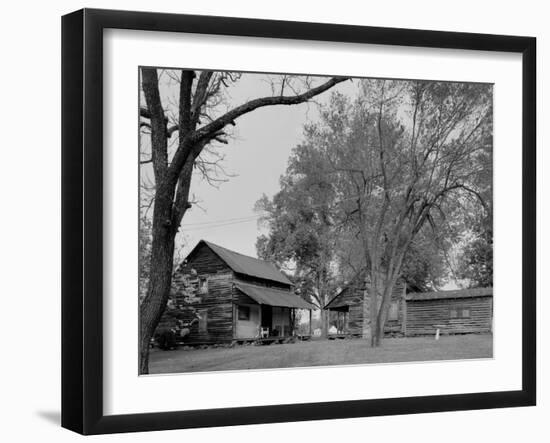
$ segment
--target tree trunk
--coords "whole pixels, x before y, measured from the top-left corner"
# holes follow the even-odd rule
[[[377,347],[381,345],[381,340],[383,339],[384,335],[385,322],[386,322],[389,310],[391,303],[391,296],[393,292],[393,285],[390,284],[390,287],[384,288],[381,305],[378,313],[376,323],[375,346]]]
[[[371,272],[371,284],[369,300],[370,306],[370,318],[369,322],[370,330],[370,341],[372,347],[377,347],[379,343],[376,338],[377,336],[377,329],[378,307],[378,289],[379,285],[378,280],[378,273],[376,269],[375,271]]]
[[[326,338],[328,334],[328,319],[329,321],[328,315],[328,311],[324,309],[320,310],[321,331],[321,336],[322,338]]]
[[[392,300],[393,292],[397,279],[398,272],[394,271],[392,277],[388,279],[386,277],[386,283],[383,289],[382,302],[378,314],[376,322],[376,327],[375,346],[380,346],[381,341],[384,337],[385,324],[387,320],[388,315]]]
[[[150,341],[165,309],[170,292],[173,263],[174,243],[174,231],[171,224],[171,214],[172,196],[169,190],[158,187],[155,203],[153,219],[150,277],[147,294],[140,306],[140,341],[139,345],[140,353],[139,374],[149,374],[148,366]]]
[[[321,275],[320,290],[320,298],[321,302],[320,304],[321,310],[320,308],[321,326],[321,337],[326,339],[328,335],[329,321],[329,314],[327,310],[323,309],[326,304],[326,276],[322,271]]]
[[[366,274],[364,280],[363,301],[362,312],[363,316],[362,327],[362,337],[372,342],[371,312],[372,306],[371,298],[371,294],[368,288],[369,282],[368,274]]]

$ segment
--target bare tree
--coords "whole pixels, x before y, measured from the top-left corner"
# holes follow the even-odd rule
[[[227,127],[235,125],[238,118],[261,107],[279,105],[291,105],[304,103],[348,78],[331,78],[316,86],[308,86],[313,79],[305,78],[306,87],[299,91],[297,79],[284,77],[276,94],[250,100],[239,106],[221,111],[224,106],[224,91],[240,79],[238,73],[188,70],[166,71],[153,68],[141,68],[141,82],[146,106],[140,107],[141,127],[150,132],[151,158],[141,160],[152,163],[154,178],[154,195],[152,225],[151,263],[147,293],[140,305],[140,373],[148,374],[149,342],[166,306],[171,284],[174,252],[174,240],[187,210],[191,207],[190,196],[191,179],[203,152],[215,143],[227,144]],[[159,88],[159,73],[170,77],[180,85],[175,115],[168,114],[163,105]],[[169,152],[169,141],[173,136],[178,138],[173,154]]]

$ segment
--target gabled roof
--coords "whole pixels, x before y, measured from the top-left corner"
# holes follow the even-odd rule
[[[488,287],[486,288],[480,288],[466,289],[442,291],[428,292],[422,292],[412,293],[406,294],[406,300],[419,301],[425,300],[446,299],[469,298],[475,297],[492,296],[493,294],[493,287]]]
[[[260,304],[279,307],[286,307],[304,309],[316,309],[315,306],[289,291],[285,290],[259,286],[241,282],[237,282],[234,286],[255,301]]]
[[[352,287],[352,285],[356,283],[360,274],[356,274],[349,283],[348,283],[327,303],[325,305],[322,309],[338,308],[336,307],[347,306],[349,303],[342,302],[341,298],[344,293]]]
[[[201,240],[189,255],[189,257],[203,244],[207,246],[223,261],[235,272],[246,275],[289,285],[293,284],[273,263],[244,255],[207,241]]]
[[[364,282],[365,276],[365,269],[360,269],[353,277],[323,308],[324,309],[332,309],[344,306],[348,306],[350,302],[346,302],[341,300],[343,296],[350,288],[353,288],[359,283],[363,289],[365,284]],[[397,287],[405,281],[401,278],[399,278],[396,283]]]

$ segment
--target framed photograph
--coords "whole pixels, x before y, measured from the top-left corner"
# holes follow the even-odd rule
[[[535,215],[536,47],[535,38],[234,18],[84,9],[62,17],[62,426],[83,434],[94,434],[524,406],[536,403],[536,219]]]

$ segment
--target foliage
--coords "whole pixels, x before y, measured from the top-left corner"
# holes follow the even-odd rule
[[[485,212],[490,212],[484,194],[490,193],[488,175],[484,168],[491,157],[492,143],[492,126],[491,85],[413,81],[363,80],[357,98],[353,100],[341,94],[333,93],[329,105],[322,109],[320,121],[307,127],[305,131],[306,142],[296,150],[293,161],[301,157],[315,164],[315,183],[324,185],[331,202],[330,223],[339,228],[330,232],[331,241],[335,232],[346,232],[343,242],[359,244],[359,252],[353,259],[369,270],[368,280],[373,287],[382,289],[381,305],[374,290],[364,302],[364,317],[371,319],[370,331],[364,330],[378,345],[386,317],[393,286],[402,273],[409,274],[420,288],[436,286],[443,271],[441,267],[441,252],[445,253],[450,243],[467,221],[463,213],[470,214],[473,207],[482,207]],[[300,229],[300,240],[292,239],[298,249],[303,247],[303,239],[309,250],[316,239]],[[286,230],[271,233],[287,240]],[[299,254],[292,258],[301,264]],[[304,174],[296,174],[303,181]]]
[[[293,150],[286,173],[280,180],[281,189],[270,201],[265,195],[256,203],[256,210],[263,213],[261,220],[269,227],[268,236],[262,235],[258,239],[256,244],[259,257],[275,261],[281,268],[293,271],[293,279],[298,293],[321,308],[327,303],[335,288],[335,278],[332,266],[335,241],[332,208],[334,197],[332,186],[320,173],[324,168],[319,165],[320,159],[315,157],[315,151],[308,149],[307,145],[300,145]],[[326,312],[321,311],[322,332],[326,333]]]
[[[416,291],[427,291],[436,290],[448,281],[448,270],[445,264],[445,247],[433,239],[430,235],[429,229],[423,229],[411,243],[404,257],[401,271],[401,275],[408,285]]]
[[[459,269],[459,276],[468,282],[468,287],[488,287],[493,285],[493,242],[492,225],[489,219],[485,219],[473,228],[473,237],[464,248],[460,262]]]

